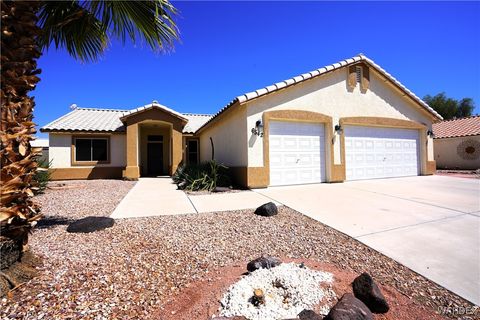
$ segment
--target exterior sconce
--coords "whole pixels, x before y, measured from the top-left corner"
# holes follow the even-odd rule
[[[427,132],[427,136],[431,138],[434,138],[435,136],[432,130],[428,130]]]
[[[343,132],[343,129],[340,124],[336,125],[335,124],[334,130],[335,128],[335,132],[339,134]]]
[[[256,135],[260,137],[263,137],[264,133],[264,127],[261,120],[257,120],[255,124],[255,128],[252,128],[251,130],[252,134]]]

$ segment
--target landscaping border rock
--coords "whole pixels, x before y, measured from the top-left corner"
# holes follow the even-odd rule
[[[268,217],[273,216],[278,214],[278,209],[276,205],[272,202],[269,202],[262,205],[255,210],[255,214],[258,215]]]
[[[380,289],[373,279],[368,273],[365,272],[356,278],[355,278],[352,284],[354,294],[356,298],[360,300],[374,313],[385,313],[389,311],[389,306],[385,298]]]

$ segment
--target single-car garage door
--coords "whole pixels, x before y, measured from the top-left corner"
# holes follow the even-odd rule
[[[269,125],[269,148],[270,170],[270,186],[314,183],[324,182],[325,178],[325,159],[324,128],[323,124],[306,123],[296,122],[271,121]]]
[[[346,180],[354,180],[395,177],[410,176],[418,175],[420,172],[419,157],[419,131],[407,129],[367,127],[357,126],[347,126],[344,128],[345,140]]]

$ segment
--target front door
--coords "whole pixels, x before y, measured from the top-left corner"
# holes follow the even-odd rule
[[[148,142],[147,145],[147,169],[148,175],[153,176],[163,175],[163,143],[153,142]]]

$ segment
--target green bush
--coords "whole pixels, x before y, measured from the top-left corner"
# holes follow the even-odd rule
[[[172,177],[173,180],[180,190],[198,191],[202,190],[211,191],[218,187],[230,187],[231,183],[229,168],[216,162],[215,160],[210,161],[198,164],[181,165],[177,170]]]
[[[50,168],[52,163],[45,160],[37,162],[38,166],[38,167],[36,172],[33,178],[37,183],[37,188],[38,188],[35,192],[36,194],[40,194],[44,192],[50,179],[52,173]]]

